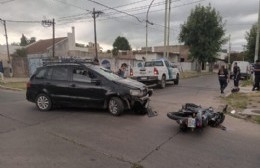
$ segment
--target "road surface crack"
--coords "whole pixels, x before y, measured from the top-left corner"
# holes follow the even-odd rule
[[[122,157],[115,156],[115,155],[99,151],[96,149],[86,145],[82,143],[78,142],[75,140],[71,138],[69,138],[63,135],[53,132],[45,130],[45,132],[51,135],[62,139],[68,142],[81,147],[87,149],[89,149],[95,152],[103,155],[107,157],[115,159],[122,162],[128,163],[132,165],[136,164],[135,163],[128,160]]]
[[[178,131],[177,133],[167,139],[157,146],[146,155],[140,160],[136,163],[141,163],[143,161],[155,152],[157,151],[163,146],[170,141],[180,133]]]

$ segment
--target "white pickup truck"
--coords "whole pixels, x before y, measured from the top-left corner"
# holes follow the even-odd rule
[[[143,63],[143,67],[140,68],[140,67],[131,68],[130,71],[130,76],[131,78],[143,83],[151,86],[158,85],[162,88],[163,88],[166,86],[166,82],[169,81],[173,81],[174,84],[178,85],[179,81],[180,74],[178,68],[172,65],[168,60],[164,59],[159,59],[161,60],[146,61]]]

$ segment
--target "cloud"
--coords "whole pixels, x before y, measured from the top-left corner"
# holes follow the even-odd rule
[[[139,22],[135,17],[107,9],[99,5],[92,3],[87,0],[43,0],[39,1],[31,0],[16,0],[4,4],[0,4],[1,18],[5,20],[24,21],[40,21],[44,19],[50,19],[55,18],[56,23],[55,30],[56,37],[62,37],[66,36],[68,32],[71,32],[71,27],[75,26],[76,42],[87,43],[94,40],[94,32],[93,19],[89,12],[94,8],[97,10],[102,10],[104,13],[97,18],[97,40],[105,49],[109,49],[112,45],[117,36],[125,36],[129,41],[132,48],[139,48],[145,45],[146,30],[145,26],[146,12],[151,0],[122,0],[118,1],[110,0],[98,0],[96,1],[112,7],[118,7],[117,9],[138,17],[143,22]],[[227,0],[223,1],[209,0],[172,0],[171,19],[170,44],[178,44],[178,34],[180,30],[180,25],[184,23],[192,10],[197,4],[205,5],[209,4],[219,12],[226,24],[226,32],[227,36],[231,33],[232,42],[237,50],[243,50],[243,45],[245,45],[244,35],[246,31],[249,31],[252,25],[257,22],[258,0],[249,0],[245,1],[237,0]],[[40,23],[27,23],[7,22],[7,26],[9,43],[15,42],[19,42],[23,33],[29,38],[35,36],[37,40],[42,39],[52,38],[52,29],[43,27]],[[154,25],[148,25],[148,46],[163,45],[164,37],[164,4],[165,0],[155,0],[149,12],[149,21],[154,23]],[[5,43],[3,27],[0,27],[0,45]]]

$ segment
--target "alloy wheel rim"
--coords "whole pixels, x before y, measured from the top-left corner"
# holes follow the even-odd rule
[[[37,101],[37,104],[39,108],[43,110],[47,109],[49,105],[49,101],[47,97],[43,96],[40,96]]]
[[[116,114],[118,110],[118,106],[115,100],[110,100],[109,105],[110,112],[113,114]]]

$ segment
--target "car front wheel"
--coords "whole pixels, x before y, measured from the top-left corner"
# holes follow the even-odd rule
[[[115,116],[119,116],[124,110],[124,108],[123,103],[121,99],[116,97],[112,97],[109,101],[108,105],[108,109],[111,114]]]
[[[52,103],[50,97],[45,94],[39,94],[36,99],[36,106],[37,106],[39,110],[43,111],[47,111],[51,109],[52,105]]]

